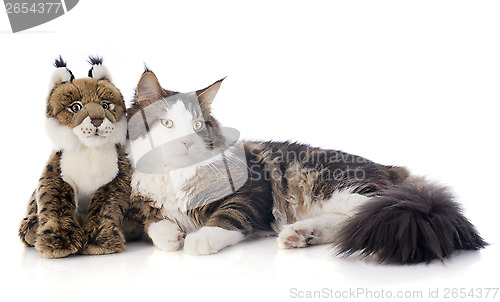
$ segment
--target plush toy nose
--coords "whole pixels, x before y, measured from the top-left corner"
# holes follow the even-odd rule
[[[92,119],[91,122],[95,127],[99,127],[103,122],[103,119],[97,118],[99,119]]]

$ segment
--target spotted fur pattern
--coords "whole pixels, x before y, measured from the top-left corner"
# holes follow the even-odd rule
[[[60,164],[61,152],[55,152],[51,157],[39,181],[38,187],[35,191],[28,207],[28,213],[27,217],[23,219],[19,233],[22,241],[28,246],[35,246],[45,256],[51,258],[60,258],[77,252],[83,248],[83,232],[76,218],[76,211],[73,191],[70,185],[64,182],[61,177]]]
[[[49,132],[53,138],[57,149],[50,158],[43,172],[38,185],[29,202],[26,217],[22,220],[19,232],[20,239],[27,246],[33,246],[43,255],[49,258],[59,258],[78,253],[87,254],[106,254],[124,251],[126,239],[138,238],[142,232],[139,209],[133,207],[130,201],[131,189],[130,185],[132,172],[130,164],[122,146],[125,139],[126,127],[124,123],[125,107],[122,95],[108,79],[92,78],[75,79],[60,57],[56,63],[56,70],[51,85],[52,89],[47,100],[47,117],[50,123]],[[110,159],[115,161],[109,163],[110,171],[100,171],[96,159]],[[82,158],[83,162],[70,162],[64,157],[70,155]],[[101,74],[106,75],[99,66]],[[101,176],[107,173],[107,179]],[[81,218],[78,213],[83,213]]]

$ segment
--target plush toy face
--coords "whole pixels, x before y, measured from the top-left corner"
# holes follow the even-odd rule
[[[110,82],[109,77],[105,74],[98,78],[89,78],[73,79],[71,73],[66,68],[58,68],[51,83],[52,88],[47,101],[47,112],[49,133],[58,147],[75,149],[82,145],[91,148],[100,146],[109,142],[116,143],[123,142],[126,134],[125,104],[122,96],[118,89]]]

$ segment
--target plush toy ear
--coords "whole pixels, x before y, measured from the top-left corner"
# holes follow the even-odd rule
[[[222,79],[217,81],[211,85],[204,89],[196,91],[197,96],[199,102],[202,109],[210,111],[211,105],[220,87],[222,82],[225,78]]]
[[[155,74],[150,70],[146,66],[146,69],[142,75],[137,86],[135,97],[135,104],[137,104],[143,108],[155,102],[165,95],[165,93],[161,87],[157,78]]]
[[[107,80],[111,82],[112,81],[111,76],[107,68],[102,64],[103,60],[102,57],[96,56],[89,56],[89,60],[88,61],[92,66],[88,73],[88,76],[97,80]]]
[[[63,60],[61,56],[54,61],[54,67],[55,65],[56,69],[53,73],[49,84],[49,90],[51,90],[55,87],[65,82],[71,81],[75,78],[74,77],[73,73],[66,67],[67,65],[65,61]]]

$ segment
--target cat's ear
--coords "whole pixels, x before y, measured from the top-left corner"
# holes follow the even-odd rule
[[[103,61],[102,57],[96,56],[89,56],[88,63],[92,65],[92,66],[88,73],[88,76],[94,79],[99,80],[106,80],[110,82],[112,81],[111,76],[107,68],[103,65]]]
[[[66,67],[67,65],[65,61],[63,60],[61,56],[60,56],[53,63],[56,68],[57,69],[53,72],[49,85],[49,90],[51,90],[57,86],[65,82],[71,81],[75,78],[74,77],[73,73]]]
[[[135,103],[144,108],[145,107],[155,102],[160,98],[162,93],[162,89],[156,76],[152,71],[147,69],[142,75],[137,86],[136,90],[135,99]]]
[[[210,111],[211,105],[222,83],[222,82],[225,78],[222,79],[218,81],[217,81],[211,85],[206,88],[196,91],[197,96],[199,102],[202,109]]]

